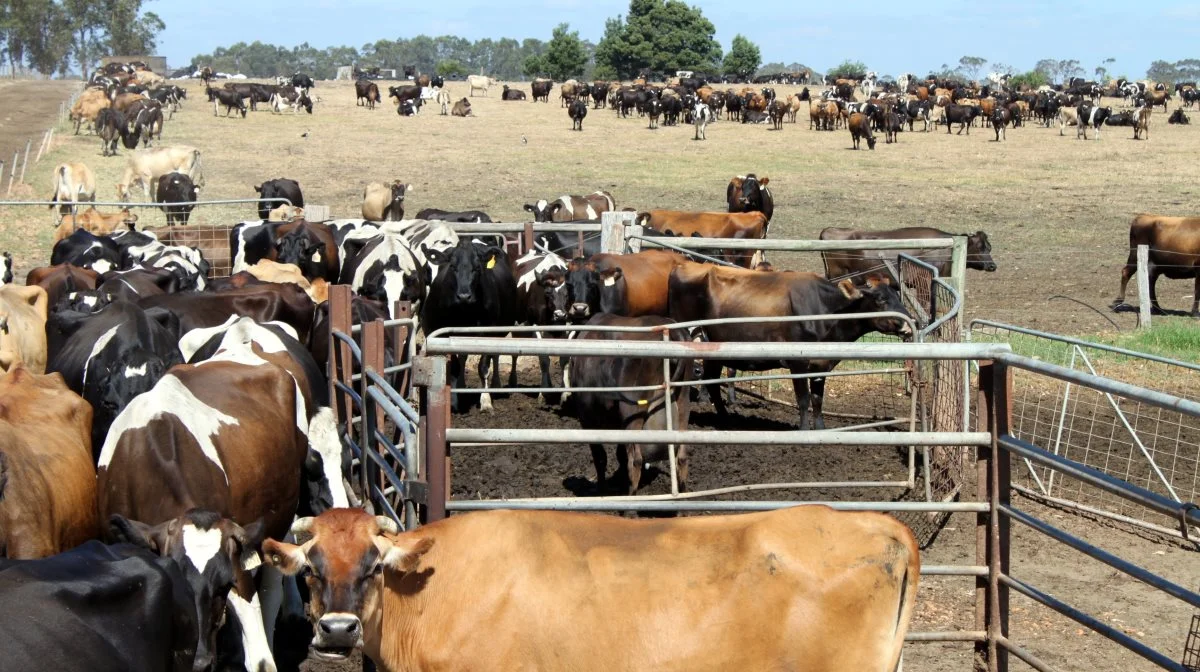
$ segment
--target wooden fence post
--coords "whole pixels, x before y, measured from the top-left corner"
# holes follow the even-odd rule
[[[25,179],[26,170],[28,163],[28,158],[30,153],[32,140],[31,137],[27,142],[24,158],[21,169],[20,184],[25,184]]]
[[[1150,281],[1148,272],[1149,260],[1149,245],[1139,245],[1137,251],[1137,274],[1139,306],[1138,328],[1151,328],[1151,313],[1152,307],[1150,295]]]
[[[611,254],[624,254],[626,250],[625,229],[626,224],[633,224],[637,216],[637,213],[620,211],[608,211],[601,214],[601,252]]]
[[[965,283],[967,259],[968,255],[967,241],[967,237],[963,236],[955,236],[953,239],[951,275],[950,282],[956,291],[963,295],[965,291]]]
[[[13,153],[14,154],[11,166],[10,175],[7,191],[7,195],[11,195],[12,186],[16,175],[17,165],[19,157],[19,151]]]

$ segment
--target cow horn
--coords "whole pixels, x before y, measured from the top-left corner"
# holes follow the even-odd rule
[[[383,516],[374,516],[381,533],[394,535],[400,533],[401,531],[397,523],[389,517]]]
[[[290,529],[290,533],[295,537],[298,542],[303,543],[301,540],[302,537],[306,539],[311,536],[311,529],[315,521],[315,517],[303,517],[295,520]]]

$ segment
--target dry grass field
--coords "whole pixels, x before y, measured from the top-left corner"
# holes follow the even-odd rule
[[[1128,223],[1134,213],[1188,214],[1198,210],[1200,127],[1167,126],[1164,114],[1155,114],[1148,141],[1133,141],[1130,128],[1105,128],[1102,141],[1076,141],[1074,130],[1031,126],[1009,130],[1007,142],[995,143],[990,129],[975,128],[967,135],[900,133],[898,144],[854,152],[847,131],[810,132],[805,114],[781,131],[723,121],[710,126],[707,141],[695,142],[691,126],[647,128],[644,118],[619,119],[612,110],[590,110],[582,133],[573,131],[565,110],[553,98],[551,104],[500,101],[498,86],[486,97],[472,97],[473,118],[442,117],[430,107],[414,118],[401,118],[388,103],[372,111],[355,106],[351,83],[319,82],[313,93],[321,97],[312,116],[251,112],[246,119],[214,117],[199,83],[190,83],[187,106],[166,125],[163,144],[189,144],[202,149],[206,182],[202,199],[254,197],[252,186],[281,175],[299,180],[308,202],[329,205],[335,217],[357,217],[363,184],[371,180],[402,179],[414,185],[407,202],[410,215],[423,207],[485,210],[497,220],[525,221],[524,202],[602,188],[612,191],[620,208],[722,209],[728,178],[749,171],[770,177],[777,205],[771,236],[814,239],[825,226],[876,228],[925,225],[956,232],[985,230],[992,239],[998,272],[969,272],[967,314],[1072,334],[1090,335],[1113,326],[1094,311],[1058,295],[1090,304],[1128,329],[1135,317],[1109,313],[1126,253]],[[85,161],[97,172],[100,199],[112,199],[126,160],[101,157],[98,138],[57,134],[52,152],[30,171],[28,195],[47,196],[52,165],[63,160]],[[22,270],[46,262],[51,219],[44,209],[0,211],[0,249],[12,249]],[[254,216],[251,205],[198,209],[195,222],[228,223]],[[1162,280],[1160,300],[1170,309],[1190,306],[1191,282]],[[776,255],[777,264],[820,271],[820,257]],[[162,212],[142,211],[143,225],[161,225]],[[465,83],[449,84],[454,99],[467,95]]]
[[[1128,330],[1134,316],[1108,312],[1126,254],[1127,225],[1135,212],[1198,213],[1200,128],[1167,126],[1163,113],[1155,114],[1148,141],[1132,141],[1132,128],[1105,128],[1102,141],[1078,141],[1072,128],[1061,138],[1057,126],[1009,129],[1007,142],[995,143],[990,129],[974,128],[969,135],[902,133],[894,146],[880,140],[875,151],[851,151],[848,131],[810,132],[805,115],[780,131],[722,121],[708,127],[708,141],[695,143],[690,125],[647,130],[644,118],[619,119],[611,110],[592,110],[578,133],[558,103],[501,102],[497,86],[488,97],[472,97],[473,118],[443,117],[429,107],[415,118],[400,118],[387,103],[373,111],[356,107],[351,83],[319,82],[313,93],[321,97],[312,116],[251,112],[246,119],[214,117],[199,83],[190,83],[186,107],[167,123],[162,144],[187,144],[202,149],[206,183],[201,198],[250,198],[255,184],[280,176],[299,180],[309,203],[330,205],[334,217],[358,217],[362,188],[367,181],[401,179],[413,184],[407,202],[410,215],[425,207],[484,210],[500,221],[525,221],[524,202],[606,188],[622,208],[723,209],[728,178],[748,171],[770,177],[776,203],[772,237],[815,238],[826,225],[877,228],[923,225],[959,232],[988,231],[999,271],[968,273],[967,314],[1086,337],[1113,328],[1105,316]],[[1170,605],[1129,578],[1022,528],[1014,527],[1014,573],[1165,651],[1180,652],[1191,610]],[[1098,641],[1101,637],[1019,597],[1013,597],[1015,639],[1063,669],[1144,670],[1149,664]],[[1022,502],[1042,517],[1194,589],[1200,577],[1194,554]],[[101,157],[99,139],[60,128],[52,148],[13,196],[46,197],[53,165],[64,160],[84,161],[97,172],[100,200],[112,200],[126,160]],[[12,250],[19,274],[48,261],[51,217],[45,208],[0,208],[0,250]],[[922,584],[914,629],[972,628],[972,579],[932,578]],[[969,644],[917,644],[907,648],[905,669],[941,672],[970,670]],[[924,558],[930,564],[974,562],[974,519],[957,514]],[[230,223],[255,217],[252,205],[197,209],[193,223]],[[455,469],[506,476],[506,456],[474,456],[463,450]],[[566,470],[539,462],[529,479],[543,479],[553,489],[570,470],[586,475],[587,457],[581,449]],[[1191,282],[1161,281],[1160,300],[1170,309],[1190,306]],[[572,422],[525,400],[530,427]],[[820,271],[817,255],[775,255],[777,266]],[[161,211],[142,210],[142,225],[163,224]],[[469,427],[484,421],[474,413],[455,421]],[[465,83],[449,84],[455,99],[467,95]],[[698,479],[713,466],[697,460]],[[359,669],[315,664],[310,670]],[[796,458],[798,471],[812,466]]]

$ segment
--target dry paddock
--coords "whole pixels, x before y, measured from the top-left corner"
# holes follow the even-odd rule
[[[164,144],[190,144],[202,149],[207,198],[253,197],[252,185],[281,175],[300,181],[309,202],[330,205],[335,217],[357,216],[363,183],[400,178],[413,185],[407,208],[483,209],[499,220],[522,221],[524,202],[602,188],[613,192],[619,207],[721,209],[728,177],[749,171],[770,177],[777,204],[772,237],[815,238],[824,226],[888,227],[925,224],[953,231],[985,230],[991,236],[999,269],[995,274],[969,273],[966,314],[1085,336],[1112,326],[1093,309],[1053,296],[1069,296],[1102,310],[1115,294],[1129,220],[1134,212],[1195,213],[1200,129],[1165,125],[1165,114],[1155,113],[1149,141],[1134,142],[1130,128],[1106,128],[1102,140],[1084,142],[1038,126],[1009,130],[1006,143],[992,143],[989,129],[974,128],[969,135],[901,133],[898,144],[853,152],[848,131],[810,132],[805,117],[779,131],[721,121],[709,127],[707,142],[693,142],[691,127],[647,129],[644,118],[618,119],[611,110],[590,110],[582,133],[570,131],[570,120],[558,103],[500,102],[498,86],[487,97],[472,97],[473,118],[442,117],[429,109],[414,118],[400,118],[388,104],[374,111],[355,107],[351,83],[318,82],[314,116],[252,112],[246,120],[213,116],[198,83],[188,83],[190,100],[166,127]],[[1189,614],[1120,574],[1017,526],[1014,538],[1014,573],[1173,654],[1181,653]],[[693,487],[785,480],[874,479],[904,471],[899,454],[874,448],[826,450],[714,447],[694,452]],[[455,498],[563,494],[592,470],[585,447],[461,449],[455,453]],[[1138,670],[1150,668],[1062,618],[1015,596],[1013,637],[1063,669]],[[1026,504],[1063,527],[1191,588],[1200,586],[1200,565],[1191,551],[1155,543],[1069,515]],[[112,199],[125,159],[101,157],[98,139],[60,128],[50,152],[13,195],[46,197],[52,165],[63,160],[85,161],[97,172],[100,199]],[[14,252],[19,274],[48,260],[51,226],[45,208],[0,208],[0,249]],[[914,629],[971,627],[972,579],[932,577],[922,584]],[[455,420],[463,426],[575,427],[575,420],[524,395],[499,400],[493,417],[474,412]],[[701,401],[694,419],[700,428],[775,429],[796,426],[795,410],[742,397],[731,420],[719,418]],[[968,563],[974,560],[974,519],[956,514],[925,554],[926,563]],[[959,644],[919,644],[908,647],[905,669],[944,672],[970,669],[970,647]],[[197,210],[196,223],[230,223],[252,216],[251,206]],[[8,118],[0,128],[0,147],[22,145],[37,127]],[[1191,283],[1163,281],[1159,294],[1167,307],[1181,307],[1190,300]],[[902,492],[806,491],[807,498],[898,497]],[[0,107],[14,109],[31,94],[19,84],[0,88]],[[817,256],[777,255],[774,261],[785,267],[820,270]],[[829,407],[863,403],[831,381]],[[162,213],[145,211],[143,224],[162,224]],[[465,83],[449,84],[454,99],[467,95]],[[661,474],[648,487],[653,494],[667,487]],[[1133,317],[1108,315],[1126,328]]]

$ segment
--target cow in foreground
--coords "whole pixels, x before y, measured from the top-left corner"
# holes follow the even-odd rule
[[[1157,299],[1156,286],[1159,276],[1165,276],[1170,279],[1196,279],[1190,316],[1200,318],[1200,217],[1172,217],[1149,214],[1140,214],[1131,221],[1129,236],[1129,256],[1121,274],[1120,293],[1111,306],[1115,308],[1124,304],[1128,282],[1137,271],[1137,249],[1139,245],[1149,245],[1149,263],[1146,271],[1149,275],[1150,297],[1152,310],[1160,315],[1163,311]]]
[[[582,131],[582,123],[587,114],[588,108],[586,101],[579,99],[574,99],[571,103],[568,109],[568,114],[572,121],[572,130]]]
[[[357,648],[384,670],[537,670],[586,672],[645,669],[649,660],[667,668],[700,672],[746,669],[890,671],[896,669],[916,599],[921,559],[911,531],[894,519],[878,513],[840,512],[816,505],[752,514],[641,521],[566,512],[501,511],[464,514],[402,533],[393,521],[358,510],[332,510],[316,518],[298,519],[291,529],[298,543],[264,542],[264,561],[286,573],[303,575],[311,591],[310,613],[317,626],[312,651],[326,660],[343,660]],[[503,640],[477,636],[480,622],[507,634]],[[630,627],[641,633],[670,633],[662,636],[631,635]],[[706,549],[702,552],[672,552],[678,548]],[[570,612],[569,620],[545,617]]]

